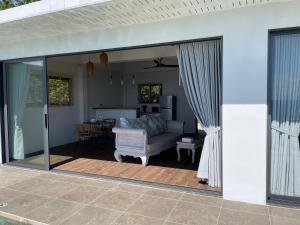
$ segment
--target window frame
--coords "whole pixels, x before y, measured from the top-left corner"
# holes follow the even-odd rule
[[[139,104],[158,104],[159,102],[159,98],[157,102],[152,102],[153,98],[152,100],[151,91],[153,86],[160,86],[160,96],[162,96],[163,91],[163,87],[162,83],[142,83],[138,85],[138,98]],[[143,86],[149,86],[149,100],[150,101],[146,102],[141,101],[142,97],[141,99],[141,90]]]

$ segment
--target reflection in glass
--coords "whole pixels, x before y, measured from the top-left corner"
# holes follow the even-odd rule
[[[13,63],[6,64],[5,71],[6,71],[7,87],[8,123],[9,153],[10,161],[21,161],[30,164],[41,165],[45,165],[44,158],[44,108],[43,101],[44,97],[43,82],[43,61],[31,61],[33,62]]]
[[[295,33],[293,34],[277,34],[271,38],[272,49],[271,57],[271,73],[272,77],[271,82],[272,87],[271,130],[271,194],[283,196],[296,197],[300,197],[300,150],[299,145],[300,123],[300,34]]]

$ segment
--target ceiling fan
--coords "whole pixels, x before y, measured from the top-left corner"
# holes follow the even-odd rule
[[[163,61],[163,58],[158,58],[154,60],[155,65],[153,66],[143,68],[146,69],[159,68],[166,67],[170,67],[177,68],[180,66],[176,65],[169,65],[165,64],[161,61]]]

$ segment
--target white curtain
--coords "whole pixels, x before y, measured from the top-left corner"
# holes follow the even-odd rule
[[[221,91],[221,72],[222,50],[222,45],[221,40],[212,40],[208,41],[181,44],[177,46],[177,55],[179,63],[180,77],[188,102],[194,113],[204,127],[206,133],[198,170],[197,177],[204,179],[208,179],[208,184],[213,187],[221,187],[220,158],[220,151],[221,147],[220,140],[220,113]]]
[[[291,196],[296,196],[300,197],[300,152],[299,145],[300,123],[300,34],[295,33],[293,34],[279,34],[272,36],[271,42],[272,55],[271,53],[272,61],[271,67],[272,79],[272,107],[271,111],[272,123],[272,129],[271,136],[272,140],[271,147],[271,193],[276,195]]]
[[[26,99],[28,94],[30,79],[30,74],[29,65],[24,64],[20,63],[15,63],[11,64],[7,64],[6,70],[7,74],[8,86],[8,104],[9,113],[8,111],[9,117],[9,130],[10,148],[12,148],[10,151],[10,156],[14,159],[24,159],[25,155],[23,129],[22,130],[24,113],[26,105]]]

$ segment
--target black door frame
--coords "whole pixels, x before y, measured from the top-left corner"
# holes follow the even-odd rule
[[[2,67],[3,79],[1,79],[3,90],[3,99],[2,97],[3,104],[2,106],[3,116],[2,120],[4,125],[4,140],[5,144],[1,143],[5,146],[4,150],[5,157],[5,163],[9,165],[13,165],[28,168],[47,170],[50,170],[50,165],[49,142],[49,134],[48,111],[48,99],[47,70],[46,57],[31,57],[29,58],[10,60],[4,61]],[[7,83],[7,75],[5,70],[6,64],[14,63],[27,62],[31,61],[43,61],[42,80],[42,88],[45,93],[44,93],[43,97],[44,123],[43,141],[44,145],[44,165],[37,165],[16,161],[10,161],[9,156],[9,152],[8,119],[8,114]]]
[[[221,76],[221,99],[220,106],[221,127],[223,127],[223,69],[223,36],[211,36],[213,37],[191,39],[168,42],[164,42],[153,44],[149,44],[133,46],[114,48],[103,49],[99,49],[88,51],[66,53],[47,55],[41,55],[33,58],[43,58],[45,63],[46,80],[48,79],[47,74],[47,59],[49,58],[76,55],[86,54],[90,54],[102,52],[108,52],[126,50],[139,49],[143,48],[158,47],[170,45],[172,46],[185,43],[198,42],[214,40],[221,40],[222,44],[222,52],[221,69],[222,67]],[[221,183],[220,192],[216,195],[223,195],[223,133],[221,128],[221,146],[220,161]],[[195,190],[193,188],[185,187],[179,187],[187,190],[192,189],[195,191],[203,192],[207,193],[211,193],[211,191],[204,191],[199,189]],[[48,170],[52,169],[50,165],[50,150],[48,145],[47,154],[48,152],[48,164],[50,166],[46,169]],[[163,184],[157,183],[158,185],[167,186],[178,187],[174,185]],[[20,58],[11,61],[21,61],[29,58]],[[125,178],[112,177],[114,178],[124,180],[128,180]],[[105,177],[107,176],[96,175],[99,177]],[[137,180],[131,180],[134,182],[140,182]],[[32,168],[31,166],[25,165],[26,167]],[[48,143],[49,141],[49,131],[48,133]],[[148,182],[139,181],[142,183],[146,183]],[[5,63],[10,61],[4,61]],[[48,126],[48,132],[49,130],[49,124]],[[5,144],[7,141],[5,138]],[[89,175],[93,177],[95,175]],[[48,92],[48,86],[47,89],[47,94]],[[24,165],[17,165],[20,166],[24,166]],[[49,117],[48,120],[49,122]],[[36,168],[39,169],[41,168]],[[87,174],[82,174],[85,175]]]
[[[288,204],[294,204],[299,205],[300,203],[300,195],[299,197],[295,197],[276,195],[271,193],[271,169],[272,165],[271,138],[271,126],[272,96],[272,75],[271,71],[272,61],[271,57],[272,49],[272,36],[278,34],[287,34],[300,33],[300,27],[296,27],[294,28],[272,29],[268,31],[268,64],[267,91],[267,103],[268,107],[267,124],[267,184],[266,189],[267,197],[267,201],[274,202],[285,202]],[[299,177],[300,175],[300,170],[299,172]]]

